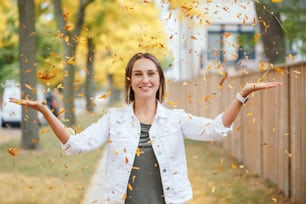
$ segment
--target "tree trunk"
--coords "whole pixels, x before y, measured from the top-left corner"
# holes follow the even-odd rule
[[[28,98],[32,100],[37,100],[36,91],[36,79],[35,58],[36,51],[35,34],[35,9],[34,0],[18,0],[19,20],[19,52],[20,74],[20,78],[22,98]],[[22,113],[22,137],[21,148],[26,149],[37,149],[39,145],[38,141],[38,128],[37,111],[31,109],[27,109],[23,108]]]
[[[281,26],[280,15],[280,14],[277,10],[277,9],[272,13],[271,9],[273,5],[256,2],[255,4],[257,13],[258,19],[260,23],[261,34],[263,42],[264,48],[265,57],[268,58],[269,62],[274,64],[278,63],[282,63],[285,62],[286,53],[285,42],[285,38],[283,30]]]
[[[93,2],[93,0],[80,0],[79,7],[77,14],[76,23],[75,21],[74,29],[72,32],[65,29],[66,23],[62,9],[62,4],[61,0],[53,0],[54,4],[54,9],[55,17],[57,20],[57,26],[59,30],[64,36],[62,40],[64,47],[65,53],[66,65],[64,69],[64,82],[63,80],[64,88],[64,99],[65,119],[64,123],[68,126],[76,126],[76,121],[74,111],[75,110],[74,103],[74,94],[75,90],[74,83],[75,67],[76,69],[75,62],[75,55],[77,44],[77,40],[74,38],[78,38],[80,35],[82,27],[84,22],[85,10],[89,3]]]
[[[92,101],[94,96],[94,78],[93,80],[94,72],[94,65],[93,67],[94,61],[94,57],[95,53],[94,51],[95,47],[93,39],[90,37],[88,37],[87,40],[88,48],[87,67],[87,72],[85,86],[86,104],[86,110],[93,113],[94,109]]]

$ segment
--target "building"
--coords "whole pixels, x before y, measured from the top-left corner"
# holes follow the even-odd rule
[[[167,34],[170,36],[168,45],[173,53],[174,61],[170,70],[166,72],[167,77],[176,80],[188,80],[208,71],[224,69],[228,72],[235,71],[246,68],[249,69],[256,69],[261,61],[264,61],[263,54],[263,47],[259,39],[259,30],[254,3],[252,0],[221,0],[219,1],[204,1],[197,4],[193,3],[192,7],[189,5],[172,8],[164,4],[161,6],[163,10],[162,17],[166,26]]]

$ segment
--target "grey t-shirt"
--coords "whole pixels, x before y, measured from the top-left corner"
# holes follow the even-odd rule
[[[149,134],[149,130],[151,125],[141,123],[141,134],[137,152],[135,158],[133,168],[130,175],[125,204],[163,204],[165,203],[162,185],[160,174],[159,166],[157,161],[150,141]]]

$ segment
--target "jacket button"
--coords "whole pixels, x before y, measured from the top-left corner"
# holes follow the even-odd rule
[[[163,169],[163,172],[166,172],[166,169]]]
[[[167,187],[166,189],[167,191],[170,190],[170,187]]]

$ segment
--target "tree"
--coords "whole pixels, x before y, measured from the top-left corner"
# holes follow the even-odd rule
[[[112,89],[111,96],[114,96],[114,91],[121,90],[124,84],[124,77],[125,67],[129,58],[137,52],[150,52],[157,56],[162,62],[164,58],[169,58],[170,53],[166,45],[166,37],[163,25],[160,19],[160,11],[153,2],[148,3],[128,1],[110,1],[104,4],[101,12],[105,9],[104,23],[97,26],[95,28],[99,34],[96,51],[97,55],[95,64],[96,70],[95,76],[97,81],[105,87],[108,87]]]
[[[95,44],[94,39],[89,36],[87,38],[88,51],[87,60],[87,72],[85,86],[86,107],[86,110],[90,112],[93,112],[94,108],[93,101],[92,102],[94,95],[94,81],[93,83],[94,75],[94,68]]]
[[[10,2],[3,2],[0,6],[0,17],[1,21],[0,30],[1,35],[0,38],[0,83],[3,84],[8,79],[19,80],[18,59],[18,28],[17,24],[18,20],[18,15],[17,8],[14,3],[9,1]],[[2,93],[2,86],[0,86],[1,91]]]
[[[285,62],[286,53],[285,40],[284,30],[282,27],[281,19],[280,17],[281,15],[275,3],[264,1],[255,1],[256,12],[258,16],[258,20],[260,23],[261,34],[263,42],[264,48],[265,57],[268,58],[269,62],[274,64],[277,63],[281,63]]]
[[[283,17],[282,20],[282,24],[285,30],[285,36],[288,42],[287,47],[290,51],[295,49],[295,51],[300,52],[300,53],[305,55],[306,53],[306,44],[304,43],[306,40],[306,31],[305,27],[306,23],[306,0],[287,0],[280,4],[277,4],[280,11]]]
[[[35,9],[34,0],[18,0],[19,22],[19,53],[20,73],[21,91],[24,98],[28,98],[32,100],[36,100],[36,80],[35,57],[36,52],[35,33]],[[38,130],[37,111],[30,109],[23,109],[22,114],[22,140],[21,147],[25,149],[37,149],[39,144],[38,139]]]
[[[68,24],[69,13],[63,13],[62,4],[62,0],[54,0],[54,11],[58,29],[62,38],[66,62],[65,60],[64,77],[63,83],[64,89],[64,97],[65,121],[66,125],[72,126],[76,124],[74,112],[74,95],[75,89],[73,85],[74,83],[76,62],[75,64],[76,50],[79,40],[82,28],[84,21],[85,11],[86,7],[94,0],[79,0],[79,5],[75,22],[74,26]]]

